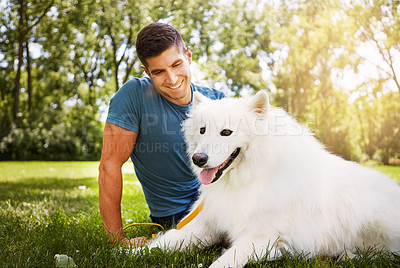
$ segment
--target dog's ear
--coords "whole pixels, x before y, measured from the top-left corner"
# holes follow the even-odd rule
[[[192,102],[194,106],[195,106],[201,103],[209,100],[209,99],[200,93],[196,91],[194,91],[193,94],[193,100]]]
[[[250,108],[255,114],[262,115],[266,115],[269,109],[269,97],[267,92],[263,90],[259,90],[250,100]]]

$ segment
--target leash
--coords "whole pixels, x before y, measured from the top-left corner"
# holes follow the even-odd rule
[[[196,208],[195,210],[194,210],[187,216],[176,225],[177,230],[179,230],[181,229],[194,219],[202,210],[204,206],[204,199]],[[151,226],[155,226],[159,227],[162,232],[165,233],[165,229],[162,225],[155,223],[134,223],[127,225],[121,230],[125,231],[128,227],[129,228],[133,226],[144,225]],[[152,234],[152,238],[156,238],[156,234]]]
[[[129,228],[133,226],[144,225],[151,226],[155,226],[159,227],[162,232],[165,233],[165,229],[162,225],[155,223],[134,223],[130,224],[122,228],[124,229],[121,230],[125,231],[128,227]],[[155,238],[156,236],[156,234],[152,234],[152,238]]]

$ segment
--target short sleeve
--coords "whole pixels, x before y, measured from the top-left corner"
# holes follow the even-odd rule
[[[124,84],[117,92],[111,100],[109,105],[108,114],[106,122],[114,124],[130,131],[138,133],[139,131],[140,120],[141,92],[141,85],[140,81],[133,79]]]

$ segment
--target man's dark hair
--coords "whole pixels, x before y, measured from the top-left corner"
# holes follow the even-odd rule
[[[168,24],[156,22],[157,23],[152,23],[143,28],[139,33],[137,37],[136,44],[136,51],[139,58],[142,63],[147,67],[147,63],[146,59],[157,56],[161,54],[166,50],[174,45],[182,52],[186,51],[185,50],[185,45],[183,40],[181,36],[176,29],[169,25]]]

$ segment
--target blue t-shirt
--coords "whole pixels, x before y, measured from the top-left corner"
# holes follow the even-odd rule
[[[110,101],[107,122],[139,134],[131,156],[137,177],[142,185],[143,191],[152,216],[157,217],[167,217],[186,210],[191,201],[197,193],[199,181],[190,168],[190,160],[186,153],[186,145],[181,128],[181,124],[187,117],[191,104],[182,106],[172,103],[159,94],[150,78],[135,78],[124,84]],[[192,91],[197,91],[211,99],[220,99],[224,97],[223,93],[214,89],[198,86],[191,83]]]

